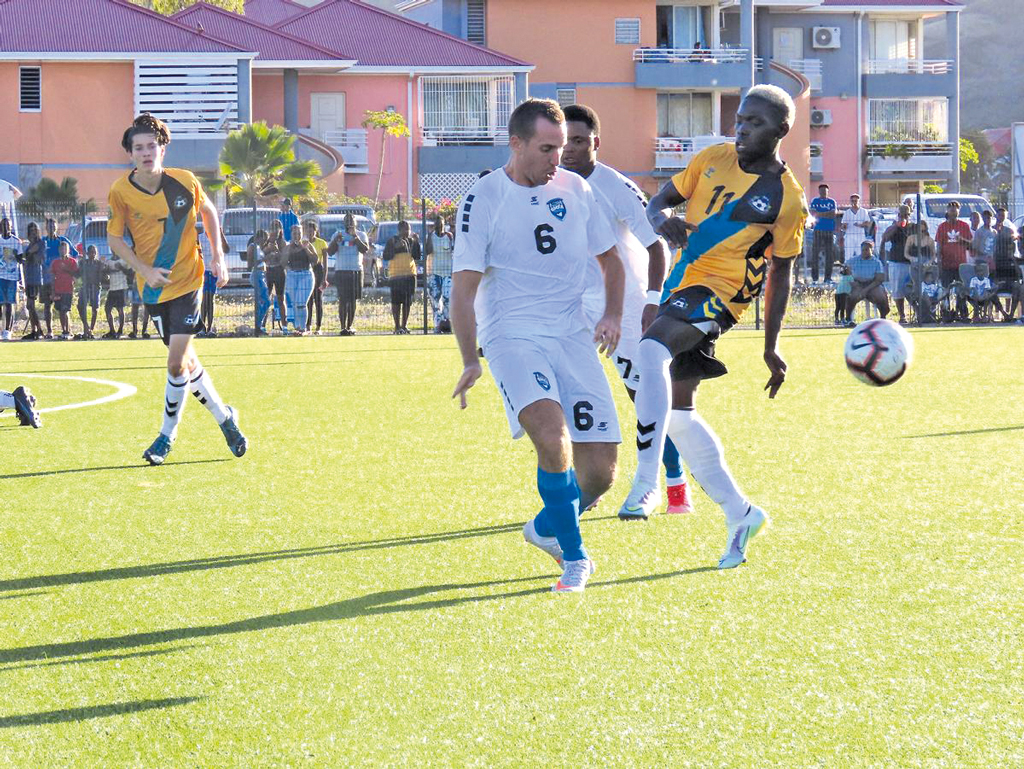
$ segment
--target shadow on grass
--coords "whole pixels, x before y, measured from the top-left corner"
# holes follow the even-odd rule
[[[900,436],[905,439],[951,437],[980,434],[1024,430],[1024,425],[1016,425],[1003,427],[974,429],[970,430],[944,432],[936,433],[914,435]]]
[[[11,728],[77,722],[93,719],[122,715],[189,704],[202,700],[202,697],[181,697],[132,701],[43,712],[0,717],[0,728]]]
[[[116,470],[141,469],[149,470],[151,466],[141,461],[137,464],[112,466],[89,467],[53,470],[14,474],[0,475],[0,480],[9,479],[16,479],[100,471]],[[209,459],[176,461],[166,462],[162,467],[173,467],[177,465],[188,465],[227,462],[232,460],[226,458],[213,458]]]
[[[186,627],[109,637],[7,649],[0,649],[0,664],[66,657],[203,638],[275,629],[379,615],[416,611],[425,611],[487,601],[504,600],[549,593],[552,574],[508,580],[499,580],[459,584],[451,583],[377,592],[311,608],[258,616],[227,623]],[[668,579],[717,570],[713,567],[706,566],[657,574],[589,583],[588,591],[604,588]],[[445,592],[474,590],[514,585],[542,580],[546,585],[481,595],[458,596],[419,601],[412,601]],[[565,596],[556,596],[552,600],[572,600]]]
[[[77,659],[59,660],[51,662],[32,663],[17,665],[11,665],[0,669],[0,672],[21,669],[67,665],[74,665],[123,660],[146,657],[159,656],[202,646],[204,644],[190,644],[171,648],[119,654],[113,654]]]
[[[37,590],[33,591],[0,596],[0,600],[11,600],[21,598],[47,594],[50,591]]]
[[[108,569],[0,580],[0,592],[113,580],[143,578],[184,572],[236,567],[272,561],[340,554],[359,551],[431,544],[519,531],[523,523],[509,523],[431,534],[419,534],[330,545],[204,558]],[[580,523],[587,523],[616,517],[590,517]]]

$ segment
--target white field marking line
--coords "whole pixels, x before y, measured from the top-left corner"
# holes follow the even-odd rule
[[[108,380],[76,376],[17,373],[0,373],[0,378],[14,377],[23,378],[34,378],[68,380],[87,382],[109,386],[115,388],[115,392],[109,395],[94,400],[39,409],[40,414],[99,405],[129,397],[137,393],[137,388],[129,384]],[[9,409],[10,413],[0,414],[0,418],[7,416],[15,416],[15,409]]]

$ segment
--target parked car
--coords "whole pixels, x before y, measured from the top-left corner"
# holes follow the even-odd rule
[[[75,247],[80,255],[85,253],[88,246],[92,245],[96,247],[100,259],[107,259],[112,255],[107,240],[107,229],[108,217],[105,215],[85,216],[83,237],[83,224],[81,220],[72,222],[68,227],[65,235]]]
[[[229,248],[225,256],[229,271],[229,284],[249,284],[249,268],[247,258],[248,245],[254,234],[253,223],[253,210],[249,208],[228,208],[221,215],[221,228]],[[277,220],[280,213],[278,208],[261,207],[256,209],[256,228],[269,231],[272,222]],[[200,235],[200,242],[205,254],[210,245],[204,235]]]
[[[339,231],[343,231],[347,213],[329,213],[327,214],[308,214],[302,217],[303,223],[313,217],[318,223],[319,237],[329,242]],[[380,258],[371,245],[371,251],[363,258],[363,286],[375,286],[379,281]],[[356,228],[370,244],[371,234],[374,225],[367,217],[353,213]],[[334,268],[334,256],[328,256],[328,273],[332,272]]]
[[[342,214],[350,213],[367,218],[373,224],[377,223],[375,212],[371,205],[355,204],[341,204],[328,206],[327,214]]]

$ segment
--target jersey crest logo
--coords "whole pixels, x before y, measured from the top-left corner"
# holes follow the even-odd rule
[[[711,165],[704,173],[705,178],[710,178],[714,174],[716,169],[712,166]]]
[[[174,201],[174,208],[179,209],[186,207],[188,203],[184,196],[178,196]]]
[[[762,214],[766,214],[770,210],[771,206],[770,199],[766,196],[755,196],[749,201],[752,208],[753,208]]]
[[[546,376],[540,372],[534,372],[534,376],[539,386],[545,391],[549,391],[551,387],[550,383]]]
[[[199,324],[199,316],[195,314],[190,314],[183,319],[184,325],[189,326],[194,326]]]
[[[564,220],[567,212],[565,203],[562,198],[555,198],[546,202],[551,213],[560,221]]]

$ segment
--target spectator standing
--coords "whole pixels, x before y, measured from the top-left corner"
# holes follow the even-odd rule
[[[971,252],[973,262],[983,261],[989,264],[990,271],[994,271],[995,266],[994,259],[995,242],[997,233],[993,224],[991,211],[985,210],[980,215],[982,223],[973,233]]]
[[[433,228],[428,234],[424,249],[424,255],[426,260],[425,277],[432,306],[435,324],[434,333],[450,333],[449,307],[452,279],[452,258],[454,242],[451,232],[446,230],[443,218],[439,215],[434,217]]]
[[[839,269],[840,275],[837,282],[835,293],[835,302],[834,323],[837,327],[844,325],[848,314],[847,309],[847,304],[853,284],[853,277],[848,264],[844,262]]]
[[[354,320],[357,300],[361,298],[363,255],[369,251],[369,245],[366,240],[356,228],[354,218],[350,215],[346,215],[344,231],[336,233],[328,247],[328,254],[335,256],[334,282],[338,294],[339,306],[340,335],[345,336],[353,335],[352,327]]]
[[[410,232],[409,222],[404,220],[398,223],[398,233],[387,241],[382,259],[389,264],[389,280],[392,314],[395,327],[394,334],[409,334],[407,324],[416,283],[416,266],[420,260],[421,250],[419,241]]]
[[[860,195],[854,192],[849,198],[850,206],[842,215],[840,223],[840,230],[843,242],[842,262],[858,255],[860,251],[860,243],[868,236],[871,225],[871,220],[867,210],[860,206]]]
[[[99,304],[103,266],[98,257],[98,252],[96,246],[88,245],[84,259],[78,260],[78,267],[77,274],[80,280],[78,298],[78,310],[83,326],[83,333],[77,338],[88,339],[93,338]],[[87,320],[87,307],[92,308],[91,321]]]
[[[138,319],[141,307],[142,321],[142,329],[141,338],[146,339],[151,338],[148,332],[149,316],[148,311],[142,301],[142,297],[138,289],[138,282],[134,271],[130,271],[127,276],[129,284],[128,293],[128,297],[132,307],[132,330],[128,337],[134,339],[138,337]]]
[[[973,238],[969,225],[958,218],[960,209],[960,203],[954,200],[947,205],[946,218],[937,228],[936,241],[939,252],[941,283],[948,288],[959,279],[959,266],[967,262],[967,253]]]
[[[250,279],[255,292],[256,312],[254,332],[255,336],[263,336],[267,334],[265,326],[266,316],[270,306],[270,295],[267,280],[267,257],[266,250],[269,239],[268,233],[260,228],[248,244],[248,261],[251,266]]]
[[[310,218],[303,225],[304,234],[307,241],[312,247],[317,256],[317,262],[312,266],[313,274],[313,289],[306,306],[309,327],[313,325],[314,309],[315,311],[316,325],[313,333],[317,335],[321,334],[323,311],[323,296],[327,283],[327,269],[328,243],[319,237],[317,220]]]
[[[199,245],[200,255],[203,261],[204,271],[202,297],[200,311],[203,329],[196,333],[196,337],[216,337],[215,320],[215,297],[218,290],[217,279],[211,269],[212,265],[207,262],[209,257]],[[222,231],[221,236],[221,243],[222,253],[226,254],[230,253],[230,247]],[[196,225],[197,234],[201,234],[204,230],[202,223],[198,221]]]
[[[70,253],[75,253],[75,246],[65,237],[56,234],[56,223],[51,217],[45,221],[46,235],[43,239],[45,244],[46,256],[43,265],[43,284],[40,290],[40,302],[43,306],[43,320],[46,326],[46,339],[52,339],[52,323],[51,306],[54,302],[53,277],[52,264],[61,258],[60,251],[60,246],[62,242],[67,244]]]
[[[299,220],[292,208],[292,202],[289,197],[282,200],[280,213],[278,218],[286,242],[290,242],[292,238],[293,227],[299,224]]]
[[[23,269],[27,312],[30,324],[30,332],[21,338],[27,340],[41,339],[43,335],[36,304],[43,282],[43,267],[46,255],[45,244],[40,236],[38,225],[34,222],[29,222],[26,232],[27,240],[22,251]]]
[[[78,262],[71,254],[70,243],[66,241],[59,243],[59,251],[60,257],[51,266],[51,272],[53,276],[53,301],[59,316],[62,332],[62,338],[68,340],[72,338],[70,331],[70,313],[72,305],[74,286],[74,278],[78,271]]]
[[[927,222],[922,220],[915,226],[911,225],[913,232],[908,236],[906,244],[906,254],[913,264],[919,265],[922,269],[934,261],[936,245],[930,235]]]
[[[109,284],[104,307],[109,329],[103,338],[112,339],[120,338],[125,324],[125,317],[124,308],[128,283],[128,276],[131,272],[129,265],[114,254],[105,262],[104,269],[108,277]],[[119,318],[117,332],[114,331],[113,312],[116,308]]]
[[[14,308],[17,302],[18,287],[22,277],[21,267],[22,251],[24,244],[12,231],[10,220],[5,217],[0,222],[0,303],[3,313],[3,328],[0,332],[0,340],[11,340],[14,312]]]
[[[972,233],[976,233],[980,227],[982,223],[982,218],[978,211],[972,211],[970,217],[970,226]]]
[[[909,220],[910,212],[909,206],[901,205],[898,210],[897,221],[890,226],[883,235],[882,242],[883,251],[889,244],[888,253],[888,271],[891,291],[897,307],[900,324],[906,323],[905,304],[906,297],[912,294],[912,287],[910,266],[910,260],[906,253],[906,245],[910,228]]]
[[[286,285],[286,293],[288,304],[293,307],[294,316],[293,335],[299,336],[307,334],[307,304],[313,288],[313,276],[312,265],[317,261],[318,257],[311,243],[303,237],[301,225],[295,224],[291,229],[289,242],[284,251],[287,266]]]
[[[819,185],[819,195],[810,202],[809,207],[811,214],[815,216],[810,262],[812,279],[815,284],[818,280],[819,254],[823,254],[824,264],[824,282],[831,282],[832,267],[835,260],[835,245],[837,206],[836,201],[828,196],[829,186],[823,183]]]
[[[853,277],[853,285],[847,300],[847,325],[852,326],[856,306],[861,300],[865,299],[876,306],[882,318],[887,317],[889,310],[888,296],[883,285],[886,277],[885,267],[874,253],[874,243],[870,240],[864,240],[861,247],[861,255],[847,262]]]
[[[1022,299],[1022,290],[1020,266],[1022,260],[1018,258],[1017,253],[1020,242],[1019,234],[1012,222],[1007,219],[1007,210],[1001,206],[997,211],[993,249],[992,271],[994,287],[996,294],[996,306],[1002,314],[1004,321],[1012,321],[1018,304]],[[1008,293],[1010,296],[1005,309],[998,298],[998,293]]]
[[[287,308],[285,294],[286,265],[286,242],[280,220],[276,220],[271,223],[271,227],[264,250],[267,266],[266,277],[270,294],[277,304],[276,310],[282,330],[287,327]]]

